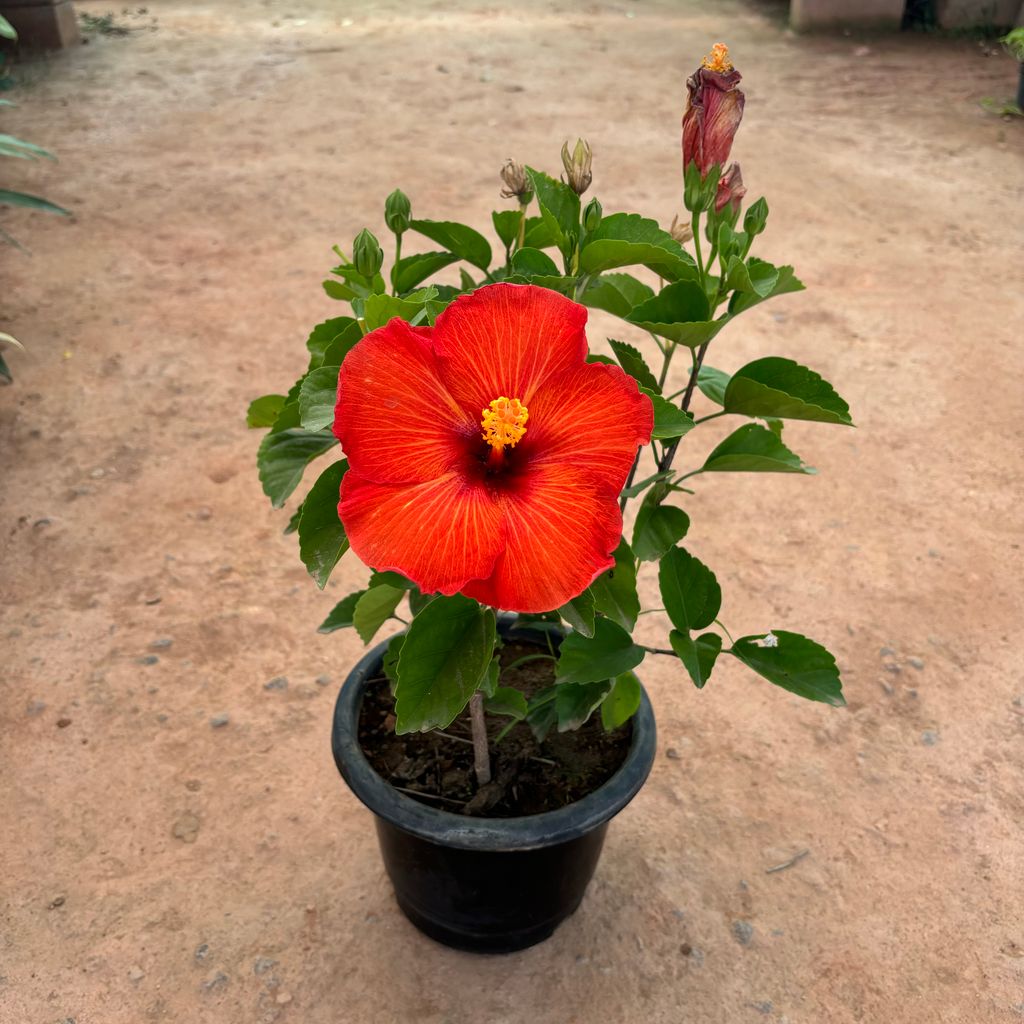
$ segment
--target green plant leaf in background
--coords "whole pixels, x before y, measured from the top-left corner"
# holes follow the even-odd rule
[[[590,638],[575,632],[568,634],[562,642],[556,667],[556,683],[580,683],[606,681],[637,666],[644,659],[645,651],[633,642],[631,635],[621,626],[610,619],[601,617],[595,620],[594,636]]]
[[[774,684],[802,697],[836,706],[842,706],[846,703],[842,694],[841,679],[834,657],[826,648],[802,635],[782,630],[773,630],[767,634],[747,636],[736,641],[728,652]]]
[[[580,199],[570,187],[540,171],[527,167],[526,171],[532,183],[544,223],[560,249],[565,250],[569,239],[577,236],[580,228]]]
[[[572,628],[586,637],[594,636],[595,620],[595,603],[593,595],[589,589],[583,592],[559,609],[559,614]]]
[[[350,316],[342,316],[329,319],[315,326],[306,340],[306,346],[311,356],[311,369],[323,364],[325,354],[336,340],[343,337],[354,337],[353,343],[361,337],[362,333],[357,320]]]
[[[611,731],[623,724],[633,716],[639,708],[641,700],[641,684],[636,674],[630,671],[617,676],[611,689],[601,705],[601,713],[602,723],[606,731]]]
[[[508,250],[517,239],[522,215],[519,210],[512,210],[492,211],[492,221],[496,232],[504,247]]]
[[[285,396],[281,395],[271,394],[262,396],[250,403],[247,413],[247,426],[251,428],[265,428],[273,426],[282,410],[285,403]]]
[[[693,415],[647,388],[641,386],[641,391],[649,397],[654,407],[654,423],[652,435],[652,439],[667,439],[681,437],[688,433],[695,425]]]
[[[722,648],[722,639],[718,634],[711,632],[701,634],[695,641],[688,633],[672,630],[669,637],[672,648],[683,663],[697,689],[702,689],[709,678]]]
[[[434,598],[412,621],[398,662],[398,683],[396,687],[396,732],[400,734],[446,727],[461,713],[480,684],[492,659],[496,640],[495,616],[492,610],[483,608],[475,601],[460,595]]]
[[[791,266],[775,267],[765,261],[751,257],[746,266],[747,271],[752,280],[762,280],[774,274],[774,282],[767,293],[763,294],[755,288],[749,291],[735,291],[729,303],[729,314],[736,315],[749,309],[772,297],[782,294],[804,290],[804,285],[797,279]]]
[[[730,378],[729,374],[703,363],[698,372],[697,385],[701,392],[710,400],[720,406],[724,404],[724,397]]]
[[[581,299],[582,303],[588,307],[603,310],[624,320],[633,308],[653,297],[654,292],[651,287],[626,273],[607,273],[591,278]]]
[[[693,260],[670,234],[660,228],[656,222],[636,214],[617,213],[604,217],[596,230],[587,237],[580,256],[580,268],[583,273],[595,274],[623,266],[645,265],[667,279],[676,280],[687,278],[697,279],[697,272]]]
[[[411,220],[410,228],[430,239],[457,257],[484,271],[488,270],[492,257],[491,247],[486,238],[473,228],[457,222],[422,220]]]
[[[637,511],[633,533],[632,548],[636,558],[645,561],[658,561],[684,537],[689,529],[690,521],[687,513],[678,507],[662,504],[670,491],[665,484],[656,484],[647,494]]]
[[[616,358],[623,369],[629,374],[646,390],[659,394],[661,390],[653,373],[649,368],[639,350],[630,344],[613,339],[608,339],[609,344]]]
[[[353,616],[355,608],[359,600],[367,591],[363,589],[348,595],[336,604],[328,616],[318,628],[319,633],[329,633],[339,629],[353,626]]]
[[[748,363],[733,375],[725,391],[723,404],[726,412],[758,417],[773,417],[852,425],[848,405],[820,375],[793,360],[777,357],[767,357]]]
[[[300,428],[277,430],[275,429],[264,438],[260,446],[257,457],[259,476],[264,492],[270,499],[274,508],[280,508],[302,479],[305,468],[311,461],[338,443],[330,433],[311,433]]]
[[[364,644],[369,644],[380,628],[392,615],[405,594],[404,590],[384,584],[372,587],[365,591],[355,604],[352,615],[353,624]]]
[[[665,609],[672,623],[680,632],[687,633],[709,626],[718,615],[721,604],[721,591],[714,573],[705,565],[683,548],[675,547],[661,561],[659,571],[659,585]]]
[[[712,339],[722,328],[728,320],[728,315],[713,320],[707,297],[699,283],[689,280],[683,280],[667,285],[661,292],[632,310],[628,316],[627,321],[652,333],[689,347],[694,348]]]
[[[518,721],[523,721],[527,717],[528,707],[525,696],[519,691],[511,687],[496,687],[492,695],[485,700],[485,710],[490,713],[511,717]]]
[[[458,260],[459,256],[449,252],[425,252],[404,257],[393,269],[392,281],[396,291],[403,294],[413,289],[428,277]]]
[[[309,372],[303,380],[299,394],[300,423],[305,430],[315,432],[333,426],[337,398],[339,366],[323,366]]]
[[[70,211],[38,196],[4,189],[0,189],[0,205],[6,205],[22,207],[61,215],[70,216]]]
[[[630,631],[634,628],[640,609],[636,583],[636,568],[633,554],[628,543],[623,537],[614,553],[615,564],[612,568],[601,573],[591,584],[589,589],[594,601],[596,610]]]
[[[558,731],[563,732],[576,730],[586,723],[594,712],[608,696],[613,684],[611,680],[602,680],[586,683],[563,683],[556,686],[554,705]]]
[[[338,509],[341,481],[348,468],[348,461],[343,459],[329,466],[318,478],[304,499],[298,526],[300,556],[308,571],[320,589],[324,588],[336,564],[348,549],[349,545],[344,527],[339,518]]]
[[[775,430],[751,423],[740,427],[721,442],[708,456],[700,472],[775,472],[812,474],[816,471],[802,462],[799,457],[784,445]]]

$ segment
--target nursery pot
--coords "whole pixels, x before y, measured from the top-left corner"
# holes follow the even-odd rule
[[[383,860],[401,910],[425,934],[449,946],[478,953],[504,953],[522,949],[546,939],[579,905],[597,864],[609,821],[633,799],[649,774],[655,754],[656,735],[654,717],[646,692],[642,690],[640,708],[632,720],[632,739],[625,761],[607,782],[574,803],[553,811],[515,818],[468,817],[429,807],[397,791],[370,766],[358,742],[360,708],[368,682],[380,674],[386,641],[367,652],[347,677],[336,702],[331,745],[337,768],[357,798],[374,813]],[[504,638],[544,642],[541,633],[511,628],[513,620],[504,618],[498,625]]]

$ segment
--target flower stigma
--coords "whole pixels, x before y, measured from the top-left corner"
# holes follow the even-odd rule
[[[733,65],[729,58],[728,48],[726,44],[721,43],[717,43],[712,46],[711,52],[703,58],[702,67],[710,71],[721,73],[725,73],[733,70]]]
[[[492,401],[487,408],[482,410],[482,434],[484,441],[497,451],[503,450],[505,446],[513,447],[524,437],[529,410],[518,399],[502,396]]]

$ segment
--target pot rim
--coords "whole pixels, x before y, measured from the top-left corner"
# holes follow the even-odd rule
[[[332,730],[332,751],[337,768],[356,797],[371,811],[394,826],[430,842],[460,849],[497,852],[538,848],[571,841],[603,825],[623,809],[642,787],[653,765],[656,746],[656,726],[648,695],[641,683],[640,707],[633,717],[631,745],[622,766],[602,786],[565,807],[533,815],[507,818],[475,818],[427,806],[396,790],[372,768],[358,742],[358,721],[363,693],[370,678],[378,674],[390,637],[367,652],[354,666],[341,687],[334,710]],[[532,639],[543,636],[532,629],[505,628],[505,636]]]

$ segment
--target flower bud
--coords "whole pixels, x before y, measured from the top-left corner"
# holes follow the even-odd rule
[[[688,104],[682,120],[682,150],[684,171],[691,163],[695,164],[704,178],[715,164],[724,168],[728,159],[734,137],[741,121],[744,104],[744,94],[737,87],[742,77],[729,60],[727,46],[719,43],[714,46],[711,53],[705,57],[700,68],[687,80]]]
[[[747,192],[743,184],[739,163],[734,163],[718,181],[717,192],[715,203],[715,211],[720,212],[729,206],[733,215],[738,214],[742,199]]]
[[[370,282],[380,270],[383,262],[383,253],[375,236],[367,229],[363,229],[356,237],[353,244],[353,263],[358,273]]]
[[[678,215],[674,215],[673,219],[669,232],[673,239],[682,245],[691,240],[693,236],[693,232],[691,224],[687,223],[679,224]]]
[[[387,198],[385,202],[385,222],[388,228],[396,234],[401,234],[408,230],[411,218],[411,204],[409,199],[400,189],[396,189]]]
[[[763,196],[749,207],[744,218],[744,231],[751,237],[757,236],[764,230],[768,214],[768,205]]]
[[[523,165],[509,158],[501,169],[500,176],[506,187],[500,194],[505,198],[518,198],[523,204],[528,203],[531,192],[531,186]]]
[[[596,231],[600,224],[602,218],[603,210],[601,203],[594,197],[587,205],[584,210],[583,219],[583,223],[585,230],[589,233]]]
[[[584,139],[578,139],[573,150],[570,154],[567,142],[563,144],[561,156],[566,175],[567,183],[577,195],[582,195],[588,188],[592,180],[591,166],[592,152],[590,145]]]

